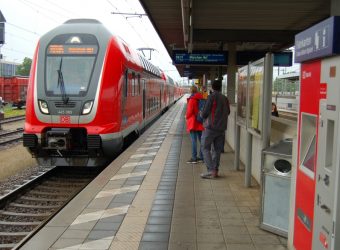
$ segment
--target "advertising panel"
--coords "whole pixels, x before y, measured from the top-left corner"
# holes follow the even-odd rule
[[[248,97],[248,111],[249,113],[247,121],[247,127],[249,132],[257,136],[261,136],[262,130],[262,118],[261,120],[262,114],[263,89],[264,79],[264,58],[250,64],[249,67],[249,74]]]
[[[238,69],[237,90],[237,123],[242,126],[246,126],[247,105],[247,96],[248,76],[248,65]]]

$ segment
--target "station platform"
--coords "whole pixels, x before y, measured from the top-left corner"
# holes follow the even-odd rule
[[[192,249],[207,250],[211,249],[226,250],[286,250],[286,239],[259,228],[260,187],[253,178],[251,188],[244,188],[244,171],[233,171],[234,153],[225,145],[226,151],[221,157],[220,177],[215,179],[201,179],[199,174],[206,171],[204,163],[196,164],[186,164],[191,155],[191,144],[189,135],[185,129],[185,116],[186,98],[182,98],[166,113],[145,132],[140,136],[138,140],[115,160],[35,236],[21,248],[26,250],[67,249],[77,249],[100,250],[108,249],[141,250],[158,250],[169,249],[173,250]]]

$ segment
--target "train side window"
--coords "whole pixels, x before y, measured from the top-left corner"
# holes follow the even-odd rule
[[[133,75],[131,71],[129,74],[129,96],[133,96]]]
[[[137,77],[138,91],[138,95],[142,94],[141,93],[141,84],[140,77],[139,73]]]
[[[146,80],[144,79],[142,79],[142,89],[146,91]]]
[[[132,72],[131,77],[131,95],[134,96],[136,95],[136,85],[135,78],[135,74],[136,73]]]
[[[150,113],[150,108],[151,104],[150,106],[151,102],[150,104],[150,99],[147,100],[148,105],[146,106],[149,108],[147,108],[149,115]]]
[[[127,71],[126,69],[125,74],[123,86],[123,93],[124,97],[127,97],[128,93],[128,69]]]

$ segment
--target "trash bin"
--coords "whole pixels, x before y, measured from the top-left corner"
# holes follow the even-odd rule
[[[285,139],[274,145],[263,150],[262,155],[262,173],[261,177],[262,181],[261,211],[260,224],[261,228],[276,234],[287,237],[288,233],[290,199],[291,172],[292,150],[292,139]]]

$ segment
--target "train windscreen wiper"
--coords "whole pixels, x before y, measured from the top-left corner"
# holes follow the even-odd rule
[[[57,70],[58,74],[58,85],[56,86],[60,87],[60,89],[62,96],[63,103],[66,104],[68,103],[69,98],[66,93],[64,81],[62,72],[61,68],[62,70],[62,59],[61,57],[60,66],[59,64],[59,69]]]

